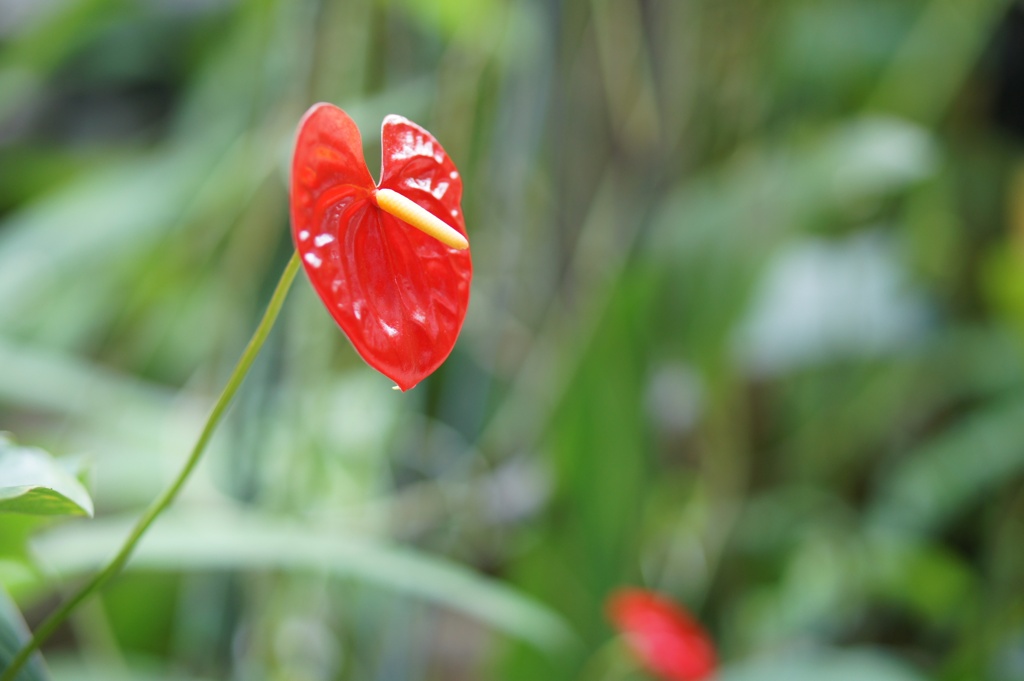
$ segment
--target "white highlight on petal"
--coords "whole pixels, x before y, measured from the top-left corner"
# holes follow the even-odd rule
[[[315,246],[320,247],[331,243],[335,240],[333,236],[329,234],[319,234],[314,238],[314,242]]]
[[[435,151],[432,142],[425,140],[421,135],[416,135],[411,131],[406,131],[401,137],[401,147],[392,153],[391,158],[394,160],[402,160],[416,156],[435,156]]]
[[[420,189],[424,191],[431,192],[432,185],[430,179],[426,179],[408,178],[405,184],[411,188]]]
[[[304,260],[311,266],[315,268],[319,268],[322,263],[322,259],[313,253],[306,253],[304,256]]]
[[[308,230],[301,230],[299,233],[299,238],[301,241],[305,241],[309,238],[310,234]]]

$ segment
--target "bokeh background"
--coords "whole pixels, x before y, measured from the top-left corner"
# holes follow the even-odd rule
[[[606,596],[622,584],[658,589],[692,610],[717,640],[726,681],[1019,681],[1024,678],[1024,28],[1024,5],[1000,0],[0,0],[0,429],[57,454],[89,461],[97,518],[41,525],[13,515],[0,518],[0,579],[34,625],[73,583],[111,554],[132,520],[177,471],[289,257],[287,170],[296,121],[317,100],[338,103],[358,121],[375,175],[382,116],[399,112],[432,130],[461,169],[476,272],[468,320],[452,357],[434,376],[404,396],[359,360],[300,275],[278,324],[196,478],[144,543],[129,572],[79,611],[45,648],[54,679],[480,680],[644,679],[624,662],[603,613]]]

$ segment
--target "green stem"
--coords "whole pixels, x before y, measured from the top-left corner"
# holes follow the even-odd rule
[[[279,281],[262,319],[208,416],[206,423],[185,464],[173,482],[147,509],[139,519],[119,551],[102,570],[94,576],[39,625],[30,641],[26,643],[0,677],[0,681],[12,681],[33,652],[58,628],[78,605],[121,571],[129,559],[140,539],[157,518],[175,499],[200,459],[220,420],[247,374],[274,324],[300,265],[299,255],[294,253]]]

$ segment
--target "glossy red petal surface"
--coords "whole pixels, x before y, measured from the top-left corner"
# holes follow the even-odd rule
[[[624,637],[627,644],[642,665],[652,673],[667,681],[702,681],[711,677],[716,667],[716,657],[712,641],[700,625],[681,608],[672,602],[654,593],[640,589],[623,589],[612,596],[608,603],[608,614],[611,621]]]
[[[364,161],[358,132],[349,117],[336,106],[321,104],[311,109],[301,124],[292,169],[292,222],[294,239],[315,290],[362,357],[372,366],[390,378],[403,390],[411,388],[436,369],[451,352],[467,311],[472,268],[469,252],[452,249],[378,208],[373,198],[374,186]],[[456,168],[438,142],[425,130],[398,116],[388,116],[382,130],[382,186],[400,192],[466,235],[460,204],[462,187]],[[442,177],[449,178],[442,189]]]

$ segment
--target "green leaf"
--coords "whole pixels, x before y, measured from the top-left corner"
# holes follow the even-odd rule
[[[90,661],[88,668],[84,670],[81,658],[71,655],[58,656],[51,655],[46,659],[54,681],[210,681],[210,677],[197,675],[181,669],[162,669],[159,661],[139,655],[137,651],[133,651],[132,661],[130,665],[97,661]]]
[[[0,587],[0,670],[6,669],[10,661],[30,637],[30,633],[17,607],[4,590]],[[16,681],[47,681],[51,678],[43,663],[42,656],[37,652],[29,658],[16,677]]]
[[[446,560],[375,539],[348,535],[331,526],[320,528],[252,514],[207,511],[185,515],[178,513],[161,519],[146,536],[129,563],[130,567],[166,570],[269,570],[324,571],[338,577],[354,578],[442,605],[482,621],[505,633],[549,650],[571,645],[575,637],[562,619],[550,609],[504,584]],[[33,553],[45,564],[63,576],[90,572],[100,567],[119,546],[130,529],[128,521],[103,519],[65,531],[59,529],[32,539]]]
[[[877,651],[866,649],[845,651],[821,651],[759,659],[723,669],[719,676],[720,681],[844,681],[924,681],[925,678],[892,657]]]
[[[872,525],[883,528],[895,528],[914,533],[936,532],[973,505],[981,503],[1001,484],[1019,474],[1024,468],[1024,399],[1000,400],[960,420],[915,451],[910,452],[887,473],[881,482],[879,495],[870,512]]]
[[[34,515],[86,515],[91,517],[93,513],[93,503],[88,493],[72,472],[67,469],[47,453],[39,449],[17,446],[4,435],[0,433],[0,512],[10,512]]]

